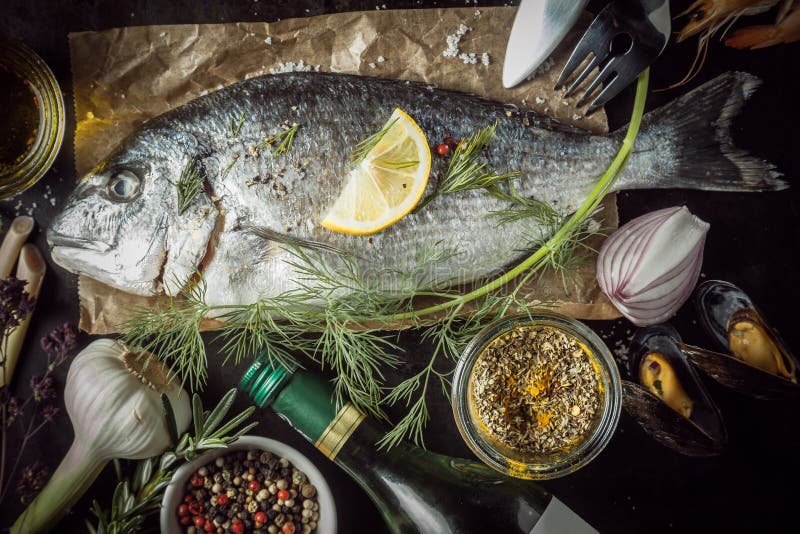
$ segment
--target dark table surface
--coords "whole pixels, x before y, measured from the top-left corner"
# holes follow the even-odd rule
[[[723,456],[698,460],[678,455],[654,442],[624,413],[612,442],[598,458],[576,474],[542,484],[603,532],[769,532],[798,531],[796,482],[800,477],[800,400],[756,401],[709,382],[710,391],[723,413],[729,434],[729,445]],[[385,6],[382,0],[272,2],[245,0],[214,1],[82,0],[4,0],[0,5],[0,32],[20,39],[37,51],[54,70],[68,102],[67,135],[55,167],[33,188],[14,199],[0,202],[0,212],[7,218],[31,212],[39,228],[31,239],[45,251],[44,231],[75,179],[71,148],[74,125],[67,32],[97,30],[130,25],[265,21]],[[710,224],[702,277],[726,279],[746,289],[791,346],[800,347],[797,306],[799,302],[800,186],[787,191],[757,194],[717,193],[678,190],[624,192],[619,199],[621,222],[665,206],[684,204]],[[734,126],[735,143],[776,164],[790,182],[797,182],[800,169],[798,125],[800,90],[800,43],[752,52],[731,51],[714,42],[701,76],[681,89],[651,94],[647,107],[656,107],[721,72],[742,69],[765,80]],[[376,510],[360,488],[277,417],[264,412],[257,432],[286,442],[304,452],[324,471],[337,500],[340,533],[385,531]],[[42,362],[37,340],[57,324],[77,321],[76,278],[48,261],[48,274],[15,379],[14,390],[23,391],[31,374],[41,371]],[[429,449],[457,456],[472,457],[459,436],[447,401],[437,393],[431,397],[432,421],[425,438]],[[27,447],[22,466],[37,459],[54,468],[72,441],[71,426],[64,412]],[[695,40],[670,46],[651,71],[651,88],[661,88],[681,78],[694,56]],[[238,380],[242,369],[228,364],[213,373],[203,396],[210,405]],[[625,320],[590,323],[612,348],[628,341],[635,328]],[[673,321],[688,342],[709,346],[710,341],[697,325],[692,307],[687,303]],[[628,91],[607,106],[612,126],[623,126],[629,112],[632,92]],[[403,343],[409,350],[409,363],[401,373],[419,364],[430,350],[411,334],[404,334]],[[84,497],[58,531],[82,531],[90,500]],[[108,500],[114,474],[108,468],[90,493],[96,498]],[[11,496],[0,507],[0,527],[9,525],[21,509]],[[385,2],[388,8],[465,6],[465,2]],[[54,207],[44,198],[47,184],[58,199]],[[673,1],[673,14],[689,2]],[[589,7],[596,12],[605,2],[592,1]],[[768,24],[772,15],[748,20]],[[56,375],[62,386],[66,365]],[[474,5],[504,5],[498,2],[478,2]],[[84,334],[81,347],[90,341]]]

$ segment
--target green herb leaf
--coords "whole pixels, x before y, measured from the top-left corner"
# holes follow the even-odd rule
[[[294,123],[290,126],[284,125],[282,130],[278,134],[271,135],[261,142],[261,146],[265,148],[270,147],[275,147],[272,153],[273,157],[275,155],[287,154],[291,148],[296,134],[299,129],[298,123]]]
[[[203,435],[203,414],[202,401],[200,397],[197,393],[194,393],[192,399],[192,409],[194,429],[194,436],[198,438]]]
[[[240,132],[244,122],[245,116],[245,112],[242,112],[240,118],[235,122],[232,116],[229,120],[229,129],[228,138],[238,138]]]
[[[205,423],[202,437],[208,437],[219,425],[224,417],[226,416],[234,402],[236,397],[236,389],[231,389],[225,394],[214,409],[208,416]]]
[[[399,119],[395,118],[386,123],[381,130],[369,136],[358,143],[352,153],[351,152],[350,160],[352,164],[356,164],[362,161],[367,155],[380,141],[394,125]]]
[[[203,179],[201,175],[199,165],[196,158],[191,157],[187,162],[176,185],[178,197],[178,214],[182,215],[192,202],[199,192],[202,186]]]
[[[489,168],[486,161],[480,161],[481,154],[489,145],[495,134],[498,123],[496,121],[494,125],[488,126],[471,135],[457,146],[453,154],[444,177],[440,179],[434,192],[416,206],[413,212],[417,213],[432,200],[441,195],[477,189],[486,189],[491,190],[503,182],[520,175],[520,171],[514,171],[499,173]]]
[[[236,153],[232,155],[232,159],[228,166],[224,169],[220,179],[223,180],[225,179],[232,169],[235,166],[239,159],[239,155],[240,154]]]
[[[170,443],[173,447],[177,444],[178,440],[177,424],[176,424],[174,412],[169,399],[164,392],[160,396],[164,413],[165,422],[170,439]]]

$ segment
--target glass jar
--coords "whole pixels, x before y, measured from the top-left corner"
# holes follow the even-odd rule
[[[573,472],[587,464],[598,455],[611,439],[620,417],[622,396],[620,375],[612,355],[601,339],[590,329],[579,321],[546,310],[536,312],[529,316],[510,317],[495,321],[477,334],[465,349],[457,364],[453,380],[451,396],[455,419],[460,432],[467,444],[478,457],[489,466],[501,472],[518,478],[538,480],[556,478]],[[577,339],[591,358],[598,373],[600,396],[600,408],[594,418],[590,427],[578,443],[568,449],[545,454],[521,451],[510,447],[491,436],[473,407],[470,397],[472,371],[478,359],[485,349],[493,340],[519,326],[531,326],[550,327]]]
[[[0,198],[8,198],[27,189],[37,182],[51,167],[61,147],[64,134],[65,116],[63,95],[51,70],[38,55],[22,43],[0,36],[0,67],[10,76],[18,76],[31,92],[31,98],[34,98],[38,112],[38,123],[32,136],[29,148],[14,161],[4,162],[0,167]],[[2,139],[0,142],[7,143],[8,139]]]

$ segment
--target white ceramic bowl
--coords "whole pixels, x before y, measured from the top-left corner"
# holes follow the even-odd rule
[[[336,534],[337,528],[336,508],[332,493],[321,473],[309,459],[297,450],[281,442],[267,438],[249,435],[243,436],[227,448],[209,451],[177,469],[164,494],[160,516],[160,529],[162,534],[178,534],[183,532],[177,520],[176,510],[184,495],[184,487],[189,476],[201,467],[233,451],[258,449],[268,451],[287,459],[308,477],[309,481],[316,487],[320,516],[315,534]]]

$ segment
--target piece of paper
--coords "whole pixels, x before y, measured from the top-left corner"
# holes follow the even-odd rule
[[[562,66],[590,19],[586,15],[532,79],[510,90],[502,88],[501,78],[503,58],[516,7],[496,7],[355,12],[263,23],[129,27],[96,32],[73,33],[69,35],[76,117],[75,162],[79,177],[105,158],[128,135],[144,121],[199,96],[244,79],[301,64],[311,70],[350,73],[386,78],[424,81],[445,89],[469,92],[514,106],[530,109],[597,133],[608,130],[603,112],[586,117],[574,106],[576,98],[564,100],[552,88]],[[552,272],[527,285],[523,293],[528,299],[559,303],[559,311],[582,319],[611,319],[620,315],[598,289],[594,274],[594,256],[566,284]],[[83,276],[79,276],[80,328],[92,334],[116,333],[132,308],[157,305],[158,299],[133,296]],[[617,228],[616,197],[606,198],[602,215],[606,228]],[[455,58],[444,55],[453,40],[460,32]]]

